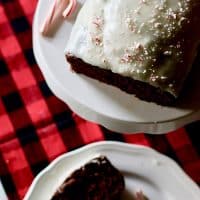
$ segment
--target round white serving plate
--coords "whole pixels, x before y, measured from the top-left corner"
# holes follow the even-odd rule
[[[50,88],[56,96],[66,103],[75,112],[85,119],[101,124],[107,128],[117,132],[129,133],[144,132],[155,134],[159,134],[168,132],[200,119],[200,100],[199,83],[197,83],[185,97],[184,102],[180,102],[180,106],[172,108],[160,106],[153,103],[142,101],[132,95],[127,94],[116,88],[77,74],[71,72],[69,65],[66,61],[64,53],[64,49],[67,43],[75,18],[67,21],[62,22],[54,36],[48,38],[42,36],[39,32],[40,27],[45,17],[48,7],[54,0],[40,0],[38,4],[34,19],[33,28],[33,47],[35,56],[41,70]],[[83,3],[85,0],[79,0],[79,9]]]
[[[24,200],[49,200],[53,195],[56,190],[71,173],[82,166],[90,160],[101,155],[106,156],[112,163],[112,164],[122,172],[125,178],[126,190],[123,195],[123,200],[133,200],[134,193],[137,191],[142,190],[149,200],[199,200],[200,194],[200,190],[196,184],[190,179],[174,161],[167,157],[147,147],[116,142],[98,142],[86,146],[61,156],[54,161],[36,177],[25,197]]]

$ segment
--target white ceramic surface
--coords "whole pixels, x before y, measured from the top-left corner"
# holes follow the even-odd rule
[[[133,133],[136,132],[146,132],[155,134],[164,133],[174,130],[196,120],[200,119],[200,103],[199,80],[185,97],[184,102],[180,102],[180,106],[175,108],[163,107],[155,104],[142,101],[115,88],[83,76],[78,75],[70,71],[64,55],[64,49],[68,40],[75,17],[70,20],[63,22],[59,27],[53,38],[43,38],[39,32],[40,26],[47,10],[48,6],[53,0],[40,0],[35,14],[33,26],[33,43],[34,53],[41,70],[42,71],[49,86],[56,96],[66,103],[78,114],[84,118],[91,121],[96,122],[112,130],[119,132]],[[84,0],[79,0],[79,7],[83,4]]]
[[[7,196],[4,189],[2,184],[0,179],[0,200],[8,200]]]
[[[107,156],[114,166],[118,168],[122,172],[125,177],[126,189],[122,199],[125,200],[132,200],[135,192],[139,190],[142,190],[150,200],[199,200],[200,196],[200,190],[196,184],[186,175],[176,163],[167,157],[151,149],[146,147],[115,142],[100,142],[91,144],[79,149],[63,155],[50,164],[47,168],[40,173],[33,182],[29,190],[24,199],[25,200],[49,200],[54,192],[69,174],[74,170],[78,168],[94,157],[101,155]]]

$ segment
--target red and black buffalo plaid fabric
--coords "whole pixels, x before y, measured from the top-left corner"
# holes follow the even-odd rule
[[[148,135],[144,133],[129,135],[114,133],[98,125],[82,119],[74,113],[63,103],[52,94],[47,85],[37,65],[33,54],[32,45],[32,22],[37,0],[0,0],[0,178],[7,194],[11,200],[17,200],[23,198],[35,176],[53,160],[60,155],[82,146],[96,141],[109,140],[120,141],[128,143],[144,145],[149,146],[170,157],[175,160],[196,183],[200,184],[200,122],[191,124],[174,132],[159,136],[153,135]]]

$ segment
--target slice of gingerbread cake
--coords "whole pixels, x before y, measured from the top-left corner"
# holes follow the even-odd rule
[[[200,39],[200,0],[86,0],[77,18],[65,51],[66,57],[72,68],[75,72],[80,73],[108,84],[115,86],[128,93],[134,94],[141,99],[151,102],[155,102],[162,105],[172,105],[179,96],[184,87],[184,83],[188,76],[197,53],[197,49]]]
[[[87,163],[79,169],[75,170],[64,182],[58,189],[54,195],[51,200],[120,200],[121,195],[125,188],[125,181],[123,176],[119,170],[114,167],[108,159],[104,156],[100,156],[91,160],[91,161]]]

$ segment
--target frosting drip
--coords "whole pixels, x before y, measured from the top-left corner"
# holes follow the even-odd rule
[[[137,80],[143,81],[169,92],[175,96],[178,96],[184,81],[190,69],[195,56],[200,37],[200,31],[196,31],[195,24],[200,22],[200,18],[199,14],[200,8],[200,1],[190,0],[87,0],[80,12],[74,27],[65,52],[70,53],[88,63],[111,71],[126,76],[131,77]]]

